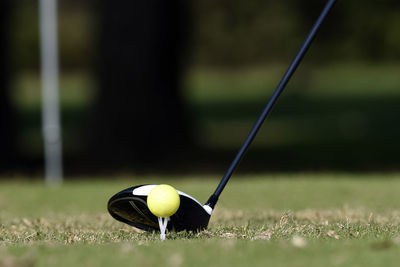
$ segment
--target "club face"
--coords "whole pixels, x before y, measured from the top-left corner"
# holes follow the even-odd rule
[[[151,213],[147,206],[147,194],[157,185],[140,185],[125,189],[111,197],[108,203],[108,210],[112,217],[127,224],[146,231],[159,231],[159,226],[157,217]],[[199,231],[206,229],[210,218],[212,209],[204,206],[192,197],[182,192],[178,191],[180,198],[180,205],[178,211],[170,217],[167,228],[168,230],[181,231]]]

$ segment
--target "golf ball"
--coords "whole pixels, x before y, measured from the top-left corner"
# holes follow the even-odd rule
[[[147,203],[148,207],[153,214],[158,217],[162,217],[164,218],[169,217],[176,213],[179,207],[180,203],[180,197],[176,189],[169,185],[162,184],[153,188],[149,193],[147,197]]]

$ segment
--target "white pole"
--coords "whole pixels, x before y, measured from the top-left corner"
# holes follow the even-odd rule
[[[61,183],[63,178],[62,161],[62,147],[59,104],[58,79],[58,53],[57,30],[57,0],[39,0],[40,36],[41,64],[42,100],[42,127],[44,142],[45,170],[45,179],[48,184],[56,184]]]

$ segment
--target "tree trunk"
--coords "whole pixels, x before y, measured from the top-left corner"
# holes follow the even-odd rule
[[[7,35],[9,27],[8,22],[8,15],[10,10],[9,5],[9,1],[0,1],[0,130],[0,146],[1,150],[0,155],[0,170],[9,170],[15,163],[15,132],[13,116],[14,115],[11,108],[8,86],[9,76],[9,67],[7,56],[8,41]]]
[[[184,0],[163,1],[159,0],[135,1],[128,0],[120,1],[102,0],[102,20],[100,31],[99,59],[97,72],[99,89],[88,133],[87,148],[90,158],[103,167],[129,164],[146,161],[155,162],[160,159],[182,153],[191,142],[185,111],[182,103],[180,81],[182,70],[182,56],[184,52],[187,22],[185,18],[186,14]]]

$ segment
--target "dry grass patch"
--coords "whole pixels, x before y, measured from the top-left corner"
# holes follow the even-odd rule
[[[316,239],[352,239],[373,238],[396,239],[400,238],[400,211],[394,211],[383,213],[373,213],[365,209],[354,209],[346,208],[335,210],[313,210],[309,209],[300,211],[252,211],[224,209],[220,206],[213,215],[208,229],[197,233],[190,232],[168,233],[168,239],[234,239],[257,240],[292,240],[296,244],[301,244],[299,240]],[[118,222],[113,219],[106,212],[93,215],[80,215],[72,216],[54,215],[50,217],[28,218],[0,219],[0,244],[4,245],[17,244],[32,244],[36,243],[57,244],[90,243],[96,244],[132,241],[144,243],[158,240],[158,233],[148,233]]]

